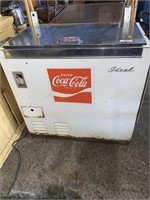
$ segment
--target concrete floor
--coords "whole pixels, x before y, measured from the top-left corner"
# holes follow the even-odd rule
[[[33,137],[29,135],[19,143],[17,145],[21,152],[22,156],[22,163],[20,172],[17,181],[10,194],[10,198],[51,199],[109,199],[116,200],[120,199],[125,200],[136,199],[149,199],[149,117],[148,109],[149,107],[149,92],[147,90],[142,107],[138,123],[135,128],[134,134],[130,144],[105,143],[98,141],[82,141],[56,138],[49,138]],[[0,171],[0,195],[6,194],[15,172],[17,164],[16,161],[17,160],[15,152],[13,150],[4,165]]]

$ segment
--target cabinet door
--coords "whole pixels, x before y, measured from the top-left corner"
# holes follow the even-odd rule
[[[21,114],[16,102],[13,94],[10,87],[5,75],[2,70],[0,65],[1,78],[0,79],[0,124],[0,169],[12,149],[12,143],[20,137],[20,135],[22,132],[25,125]]]
[[[3,70],[1,66],[0,67],[1,76],[0,85],[1,89],[2,87],[3,93],[3,94],[11,111],[12,112],[15,119],[20,126],[23,122],[24,121],[18,106],[16,102],[15,98],[13,94],[9,84]]]
[[[13,116],[8,106],[2,93],[0,93],[0,153],[1,153],[9,141],[12,136],[15,132],[17,128],[18,125]]]

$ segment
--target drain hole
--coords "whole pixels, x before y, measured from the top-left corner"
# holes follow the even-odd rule
[[[35,109],[31,109],[32,113],[34,110]]]

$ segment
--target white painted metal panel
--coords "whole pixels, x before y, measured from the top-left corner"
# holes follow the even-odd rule
[[[44,117],[42,108],[38,107],[30,107],[32,106],[28,107],[26,106],[24,107],[23,105],[22,109],[24,117],[35,118],[43,118]]]
[[[15,96],[20,107],[39,107],[43,109],[45,118],[33,118],[34,116],[24,118],[30,132],[34,132],[33,122],[38,123],[45,123],[43,131],[48,130],[47,133],[53,135],[62,135],[80,137],[87,137],[120,140],[129,140],[132,135],[144,87],[149,66],[149,48],[144,48],[142,58],[102,58],[90,59],[86,58],[80,59],[37,59],[39,60],[31,59],[7,59],[2,61],[3,67],[13,90]],[[47,70],[50,69],[87,69],[91,69],[91,81],[92,103],[79,103],[55,102],[54,97]],[[19,71],[23,73],[28,88],[18,88],[14,79],[13,74],[14,71]]]
[[[22,113],[22,107],[27,107],[28,116],[23,116],[28,128],[31,133],[80,137],[100,138],[118,140],[130,140],[133,133],[134,128],[143,92],[150,64],[150,42],[145,38],[147,45],[143,46],[143,50],[142,57],[137,58],[117,57],[100,57],[60,59],[6,59],[2,56],[1,61],[5,72],[13,91],[21,111]],[[27,88],[19,88],[17,85],[12,72],[21,72],[25,80]],[[37,110],[37,112],[43,112],[43,118],[39,117],[35,115],[31,117],[31,109],[34,108],[41,108],[41,110]],[[73,98],[75,102],[61,102],[68,98]],[[86,100],[84,93],[90,94],[90,98]],[[78,95],[79,99],[74,98]],[[62,86],[63,90],[60,89]],[[145,34],[141,31],[143,35]]]

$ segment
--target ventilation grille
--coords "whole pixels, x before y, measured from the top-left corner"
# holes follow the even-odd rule
[[[32,122],[32,126],[35,133],[38,134],[48,134],[48,131],[46,126],[45,123],[41,122]]]
[[[58,135],[69,135],[69,129],[67,124],[66,123],[62,123],[56,122],[55,124],[54,122],[55,133]]]

